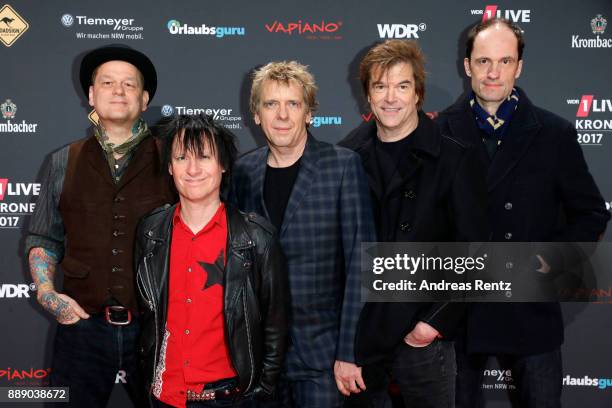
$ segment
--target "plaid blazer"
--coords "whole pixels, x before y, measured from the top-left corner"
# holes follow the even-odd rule
[[[376,241],[367,180],[359,156],[350,150],[319,141],[309,134],[297,177],[288,202],[279,234],[281,245],[287,259],[291,298],[290,343],[288,362],[289,366],[296,364],[291,358],[300,359],[298,366],[319,370],[332,368],[335,360],[355,362],[354,350],[356,327],[363,304],[360,297],[360,242]],[[263,198],[264,180],[269,149],[266,145],[239,158],[233,170],[231,200],[243,211],[251,211],[269,217]]]

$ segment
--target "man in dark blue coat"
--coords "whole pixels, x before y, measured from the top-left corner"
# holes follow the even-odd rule
[[[480,148],[480,160],[487,165],[488,209],[491,241],[508,242],[579,242],[596,241],[601,238],[609,218],[603,199],[589,171],[577,139],[576,130],[569,122],[532,104],[523,90],[514,86],[521,73],[524,43],[521,29],[506,20],[490,19],[473,27],[468,35],[464,65],[467,76],[471,78],[472,89],[439,116],[439,123],[443,132]],[[515,396],[521,408],[560,407],[562,380],[561,345],[563,341],[563,322],[559,303],[472,304],[468,314],[465,341],[458,348],[457,407],[480,407],[483,370],[490,355],[496,355],[501,364],[510,368],[517,388]],[[534,273],[555,273],[555,260],[540,253]]]

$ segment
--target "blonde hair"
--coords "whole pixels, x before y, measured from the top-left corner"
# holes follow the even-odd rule
[[[263,84],[266,80],[276,81],[288,85],[293,81],[299,85],[303,91],[303,99],[311,113],[315,111],[318,104],[316,100],[316,96],[317,88],[314,77],[308,70],[308,67],[296,61],[280,61],[276,62],[271,62],[254,71],[249,104],[250,108],[252,114],[257,114],[261,99],[261,95]]]

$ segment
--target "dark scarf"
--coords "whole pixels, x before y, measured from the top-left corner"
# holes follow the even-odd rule
[[[511,93],[501,104],[494,115],[490,115],[487,111],[482,108],[476,99],[473,91],[470,96],[470,107],[475,115],[476,121],[479,127],[484,133],[483,141],[485,144],[489,155],[492,159],[502,141],[502,137],[507,129],[511,119],[518,106],[519,98],[519,94],[516,88],[513,88]]]

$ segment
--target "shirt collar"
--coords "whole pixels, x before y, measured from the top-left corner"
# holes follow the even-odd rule
[[[225,212],[226,210],[225,205],[222,201],[216,212],[211,219],[201,231],[195,233],[195,235],[199,235],[208,231],[216,226],[221,227],[223,226],[223,221]],[[190,229],[183,221],[181,217],[180,212],[181,207],[180,202],[177,205],[173,215],[172,224],[173,222],[173,228],[179,227],[184,229],[192,234],[194,234]]]

